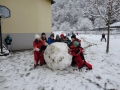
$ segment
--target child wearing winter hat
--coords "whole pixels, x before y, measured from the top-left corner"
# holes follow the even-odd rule
[[[74,34],[71,36],[71,41],[72,41],[70,45],[71,46],[73,46],[73,43],[76,41],[78,41],[81,48],[81,40],[75,37],[77,36]]]
[[[69,50],[69,55],[70,53],[73,57],[73,60],[76,64],[78,67],[78,69],[80,69],[84,66],[88,67],[86,68],[90,70],[91,68],[92,70],[92,65],[85,61],[85,57],[83,60],[84,55],[83,54],[82,48],[79,46],[79,42],[77,41],[76,41],[73,43],[74,49]]]
[[[60,37],[61,41],[64,42],[64,34],[61,34]]]
[[[41,38],[40,40],[40,37],[37,33],[35,36],[35,39],[33,43],[34,55],[34,67],[35,69],[38,65],[39,63],[41,65],[45,63],[44,56],[43,58],[43,53],[40,52],[41,48],[43,45],[47,46],[47,42],[46,44]]]

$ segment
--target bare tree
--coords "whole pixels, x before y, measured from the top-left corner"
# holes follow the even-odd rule
[[[120,14],[120,0],[102,0],[102,5],[99,5],[98,1],[99,3],[99,0],[88,0],[92,5],[92,6],[97,12],[97,14],[96,15],[89,12],[90,15],[95,16],[101,17],[106,23],[107,27],[108,27],[107,38],[107,42],[106,53],[110,52],[109,51],[109,47],[110,35],[110,25],[113,18],[117,18]]]

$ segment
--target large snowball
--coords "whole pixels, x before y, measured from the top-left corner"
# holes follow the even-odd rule
[[[50,45],[48,45],[44,53],[44,57],[48,67],[54,70],[62,70],[70,66],[72,61],[72,57],[69,53],[68,55],[68,47],[66,43],[59,42],[55,42],[57,43],[54,43]]]

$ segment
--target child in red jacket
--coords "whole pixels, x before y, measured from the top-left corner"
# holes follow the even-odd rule
[[[43,65],[45,62],[43,54],[41,51],[41,47],[44,45],[48,46],[46,45],[48,44],[41,39],[40,38],[40,37],[37,33],[35,36],[35,41],[33,42],[34,54],[34,67],[35,69],[38,65],[38,64],[40,60],[40,65]]]
[[[83,50],[80,46],[78,41],[75,41],[73,44],[74,47],[70,47],[72,48],[67,52],[73,56],[74,60],[75,61],[77,66],[78,66],[78,69],[80,69],[84,66],[88,67],[86,68],[90,70],[91,68],[92,70],[92,65],[86,62],[84,58],[84,61],[81,56],[81,53],[83,53],[82,50]]]

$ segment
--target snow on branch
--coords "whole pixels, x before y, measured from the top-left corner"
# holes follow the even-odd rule
[[[96,3],[96,1],[93,2],[92,0],[89,0],[93,5],[95,9],[96,9],[98,13],[105,21],[106,23],[107,21],[107,20],[101,13]]]
[[[119,4],[117,3],[120,3],[120,0],[115,1],[113,3],[113,7],[115,7]]]
[[[120,10],[120,8],[119,8],[111,13],[113,14],[113,15],[119,12]]]
[[[120,16],[120,13],[116,13],[112,15],[111,18],[117,17],[116,18]]]

